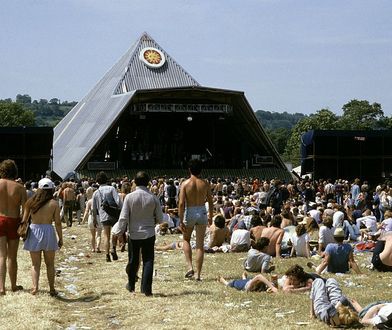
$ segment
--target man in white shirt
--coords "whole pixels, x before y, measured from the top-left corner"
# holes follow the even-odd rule
[[[232,234],[230,243],[232,252],[244,252],[249,250],[251,244],[250,237],[250,233],[248,230],[244,229],[236,229]]]

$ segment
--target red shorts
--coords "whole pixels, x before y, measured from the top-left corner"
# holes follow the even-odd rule
[[[21,220],[17,218],[13,218],[5,216],[0,216],[0,237],[5,236],[9,239],[19,239],[19,235],[17,234],[17,230],[19,226]]]

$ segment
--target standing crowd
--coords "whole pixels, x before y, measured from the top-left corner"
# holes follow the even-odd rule
[[[154,250],[183,249],[186,264],[185,277],[202,281],[203,253],[248,253],[243,264],[244,272],[241,278],[228,280],[222,275],[218,281],[227,286],[246,291],[259,291],[292,293],[310,291],[312,315],[332,326],[347,325],[359,323],[379,326],[392,323],[392,302],[377,302],[362,309],[357,301],[344,296],[336,280],[322,278],[325,273],[346,273],[352,271],[360,275],[361,270],[354,258],[354,249],[368,249],[373,251],[371,267],[376,271],[392,272],[392,187],[386,183],[372,187],[367,182],[356,179],[351,182],[342,179],[313,181],[306,179],[288,182],[255,178],[201,178],[201,162],[194,160],[189,163],[189,178],[150,178],[146,172],[138,172],[134,178],[109,179],[103,171],[93,179],[72,180],[60,183],[44,177],[38,183],[27,182],[23,185],[17,179],[17,169],[14,161],[6,160],[0,164],[0,296],[5,294],[5,280],[7,266],[12,291],[24,289],[17,285],[17,255],[19,240],[17,230],[20,223],[31,223],[23,248],[30,252],[32,263],[32,295],[38,292],[42,255],[46,266],[50,292],[55,297],[55,252],[63,245],[62,222],[69,226],[86,222],[91,234],[91,252],[101,253],[101,245],[107,262],[117,261],[117,247],[123,251],[128,247],[127,280],[126,289],[133,293],[141,266],[141,292],[148,296],[152,295]],[[274,258],[291,258],[295,257],[309,258],[307,273],[299,264],[289,268],[281,278],[270,274],[275,269]],[[182,240],[175,240],[169,245],[155,246],[156,235],[182,233]],[[192,249],[195,249],[195,268],[192,257]],[[249,277],[249,273],[257,273],[253,278]]]

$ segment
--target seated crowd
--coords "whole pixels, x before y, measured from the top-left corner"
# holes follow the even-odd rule
[[[346,273],[352,271],[360,275],[361,271],[354,258],[354,249],[365,241],[373,249],[372,268],[382,272],[392,271],[392,188],[386,184],[377,186],[372,191],[368,183],[355,179],[351,184],[345,180],[321,180],[313,182],[307,179],[286,183],[276,180],[263,180],[250,178],[209,179],[214,209],[213,225],[209,226],[205,236],[204,251],[208,253],[248,253],[243,263],[244,273],[240,279],[228,280],[223,276],[218,277],[220,283],[239,290],[276,292],[280,289],[287,293],[310,291],[312,315],[332,326],[347,325],[360,322],[372,325],[391,323],[392,315],[392,303],[382,302],[363,308],[354,300],[344,296],[336,280],[323,278],[325,273]],[[107,261],[117,260],[117,246],[124,252],[127,238],[115,225],[97,218],[94,198],[100,198],[94,192],[105,182],[83,179],[60,183],[55,181],[56,188],[54,195],[60,206],[60,219],[69,226],[74,226],[74,218],[79,225],[87,222],[91,235],[91,252],[101,252],[101,232],[104,237],[104,249]],[[160,201],[163,213],[163,222],[157,225],[155,231],[157,235],[181,234],[178,210],[178,197],[183,179],[154,178],[148,188]],[[308,267],[313,272],[307,272],[299,265],[291,266],[282,277],[266,275],[275,269],[272,258],[291,258],[295,257],[309,258]],[[135,189],[134,181],[124,177],[116,180],[112,179],[106,190],[114,189],[120,198],[115,202],[120,208],[126,195]],[[174,239],[172,243],[154,247],[161,251],[182,249],[182,241]],[[25,185],[28,198],[33,197],[38,183],[28,181]],[[191,247],[195,247],[195,240],[191,238]],[[248,276],[248,272],[257,274],[252,278]]]

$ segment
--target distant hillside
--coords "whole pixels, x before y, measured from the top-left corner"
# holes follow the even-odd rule
[[[290,114],[286,112],[280,113],[261,110],[256,110],[255,114],[257,118],[265,129],[269,130],[267,131],[283,128],[291,130],[297,123],[306,116],[300,113]]]
[[[64,101],[61,102],[58,98],[53,98],[48,101],[47,99],[32,100],[32,98],[27,94],[17,94],[15,102],[22,105],[25,108],[33,112],[35,119],[35,126],[46,126],[53,127],[78,103],[75,101],[70,101],[72,102]],[[6,100],[2,100],[5,101],[12,102],[11,98]]]

